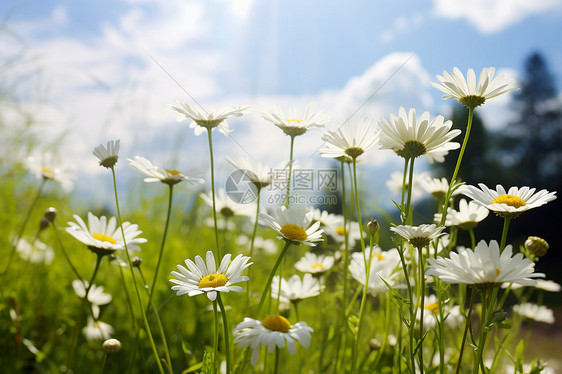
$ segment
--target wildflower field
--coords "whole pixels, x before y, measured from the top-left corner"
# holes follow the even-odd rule
[[[478,78],[471,68],[465,75],[456,68],[438,77],[432,86],[444,93],[443,99],[458,100],[468,112],[468,122],[458,131],[443,116],[402,108],[382,119],[353,117],[342,123],[332,123],[328,112],[309,105],[304,113],[277,107],[235,106],[214,111],[194,103],[178,103],[171,108],[182,115],[200,141],[208,143],[209,156],[204,179],[153,163],[144,155],[119,152],[125,138],[92,145],[92,154],[106,174],[107,190],[113,191],[111,207],[70,198],[73,182],[63,160],[52,154],[31,155],[23,164],[6,156],[1,191],[4,204],[0,215],[3,231],[0,273],[0,360],[3,373],[399,373],[553,373],[541,357],[526,361],[525,350],[531,342],[521,339],[520,330],[526,319],[548,324],[554,321],[553,311],[542,304],[544,294],[560,292],[560,286],[534,267],[548,251],[550,244],[530,231],[523,246],[511,242],[510,223],[556,199],[556,193],[537,186],[469,185],[458,178],[465,151],[471,147],[470,135],[474,112],[488,101],[518,89],[517,83],[484,67]],[[234,158],[213,151],[213,137],[230,136],[229,117],[259,116],[272,131],[284,131],[291,147],[270,146],[281,156],[277,165],[266,165],[252,158]],[[293,158],[301,134],[316,132],[323,142],[317,156],[333,159],[337,169],[321,177],[338,187],[333,211],[322,210],[320,195],[300,202],[295,193],[299,161]],[[364,155],[374,149],[384,149],[404,161],[393,211],[374,218],[364,214],[374,210],[359,177]],[[416,164],[421,157],[438,164],[450,157],[458,157],[448,179],[417,175]],[[433,217],[421,223],[413,196],[420,187],[435,198]],[[492,240],[479,239],[477,225],[484,220],[498,220],[504,224]],[[122,165],[129,165],[138,176],[137,187],[124,189],[119,182]],[[233,168],[228,181],[215,177],[215,163],[226,158]],[[280,190],[275,199],[263,197],[271,184]],[[471,238],[469,246],[456,245],[460,236]],[[26,172],[36,176],[35,183],[24,183]]]

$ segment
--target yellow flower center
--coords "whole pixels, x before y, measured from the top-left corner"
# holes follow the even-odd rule
[[[199,289],[200,288],[207,288],[209,287],[214,288],[223,286],[228,282],[228,278],[225,275],[217,273],[213,273],[207,275],[200,280],[198,284]]]
[[[221,214],[226,217],[230,217],[234,215],[234,211],[231,208],[227,207],[223,207],[220,211]]]
[[[287,238],[294,241],[301,241],[306,240],[308,236],[305,230],[301,227],[297,225],[291,224],[287,224],[283,226],[282,227],[280,231],[286,238]]]
[[[112,244],[116,244],[116,240],[110,236],[104,234],[94,233],[96,234],[92,234],[92,237],[98,240],[111,243]]]
[[[436,303],[432,303],[424,306],[424,310],[425,309],[435,314],[438,314],[439,312],[438,304]]]
[[[177,170],[169,169],[165,169],[168,173],[174,176],[179,175],[181,172]]]
[[[288,119],[287,122],[289,123],[293,122],[297,123],[297,124],[301,122],[301,120],[293,119]]]
[[[375,257],[380,261],[384,259],[384,256],[378,253],[373,253],[375,254],[372,254],[371,258],[375,258]]]
[[[341,236],[345,235],[345,228],[343,227],[339,227],[336,229],[336,233]]]
[[[501,272],[501,270],[500,269],[496,267],[496,276],[498,276]]]
[[[492,200],[492,203],[502,203],[511,206],[515,208],[518,208],[526,205],[525,201],[521,198],[517,196],[508,194],[504,194],[506,195],[500,195]]]
[[[282,316],[278,315],[272,315],[265,318],[262,323],[263,327],[264,327],[272,331],[282,332],[285,333],[289,332],[290,328],[290,323],[287,319]]]
[[[42,169],[44,173],[51,174],[54,172],[50,169],[43,167]]]
[[[94,322],[93,327],[97,329],[101,330],[101,328],[98,322]]]
[[[314,269],[317,268],[321,268],[323,267],[322,264],[315,264],[310,267]]]

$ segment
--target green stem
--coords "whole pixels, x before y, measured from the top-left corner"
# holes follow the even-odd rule
[[[423,258],[423,247],[418,247],[418,254],[420,270],[420,331],[420,340],[424,334],[424,314],[425,292],[425,264]],[[424,372],[423,347],[423,343],[419,348],[419,365],[420,373],[423,374]]]
[[[219,335],[218,318],[217,303],[217,299],[213,300],[213,306],[214,328],[213,351],[214,352],[213,357],[213,373],[218,373],[218,345]]]
[[[469,305],[466,318],[465,328],[463,334],[460,351],[459,352],[459,357],[456,369],[456,374],[459,374],[460,372],[461,365],[463,356],[464,348],[469,327],[472,324],[470,323],[472,310],[474,300],[474,296],[476,291],[474,287],[473,286],[471,293]]]
[[[344,162],[340,160],[340,165],[342,185],[342,213],[344,220],[344,243],[343,262],[344,266],[343,271],[343,291],[341,299],[341,313],[338,328],[339,334],[337,334],[336,343],[336,354],[334,362],[334,367],[337,371],[340,354],[340,348],[341,338],[345,333],[345,326],[347,297],[349,285],[348,286],[349,258],[349,252],[347,222],[348,218],[347,214],[346,201],[345,174],[345,169]]]
[[[404,225],[406,221],[405,195],[406,193],[406,183],[408,168],[409,163],[410,159],[406,157],[404,166],[402,182],[401,201],[400,208],[401,206],[401,220]]]
[[[267,281],[259,303],[257,314],[258,318],[261,315],[264,304],[267,297],[271,291],[271,286],[272,280],[287,251],[291,244],[291,241],[285,241],[285,244],[272,269]]]
[[[228,321],[225,308],[221,299],[220,292],[217,292],[217,300],[220,307],[222,316],[224,333],[225,344],[226,366],[226,374],[231,374],[231,368],[230,345],[230,331],[228,327]]]
[[[36,194],[29,208],[26,213],[21,227],[18,233],[13,242],[8,261],[5,269],[0,276],[5,277],[11,266],[12,261],[18,244],[21,238],[30,219],[31,214],[39,199],[42,193],[45,184],[47,179],[43,178]],[[3,291],[6,287],[2,287]]]
[[[409,303],[408,303],[410,315],[410,320],[408,328],[409,332],[409,349],[411,366],[411,370],[414,371],[415,369],[414,341],[414,334],[415,316],[413,302],[413,292],[409,277],[405,260],[404,255],[404,243],[402,243],[399,249],[398,249],[405,278],[407,289]]]
[[[214,162],[212,142],[212,129],[207,128],[209,148],[210,158],[211,183],[212,203],[213,217],[215,232],[215,239],[218,257],[221,258],[219,239],[219,233],[217,221],[216,201],[215,194],[214,166]]]
[[[153,301],[149,299],[149,303],[148,307],[151,308],[154,314],[159,331],[164,347],[164,351],[167,365],[170,372],[173,373],[173,369],[167,341],[165,333],[162,322],[157,309]],[[150,296],[150,291],[143,274],[139,265],[138,270],[142,281],[145,285],[145,289],[147,292],[148,296]],[[149,310],[147,309],[146,313],[148,314]]]
[[[98,253],[95,266],[94,271],[85,292],[85,294],[82,300],[77,320],[74,327],[69,349],[65,366],[65,374],[69,371],[75,345],[81,323],[82,317],[86,302],[88,302],[88,297],[89,293],[94,281],[100,265],[103,256]]]
[[[289,207],[290,193],[291,180],[293,163],[293,156],[294,142],[295,136],[293,135],[289,137],[291,138],[290,145],[290,153],[289,166],[289,170],[287,182],[286,204],[284,205],[288,208]]]
[[[78,279],[82,280],[84,279],[79,273],[75,267],[72,263],[68,255],[60,238],[56,225],[54,221],[52,221],[51,224],[53,228],[54,234],[55,232],[55,237],[59,246],[60,247],[64,257],[73,272],[78,278]]]
[[[471,249],[474,251],[476,245],[476,241],[475,237],[474,230],[473,228],[468,229],[471,240]]]
[[[113,165],[111,168],[112,173],[116,206],[120,229],[125,249],[124,248],[129,265],[140,311],[141,311],[142,316],[146,332],[150,342],[157,365],[161,374],[165,373],[164,372],[154,341],[146,315],[141,299],[136,280],[134,269],[131,258],[129,253],[125,235],[122,225],[122,220],[120,212],[118,195],[117,190],[116,176],[115,171]]]
[[[153,279],[152,284],[149,291],[148,296],[147,311],[151,304],[157,280],[158,273],[162,258],[166,240],[169,225],[171,214],[172,207],[173,189],[173,185],[169,184],[169,195],[167,212],[163,235],[160,247],[159,254]]]
[[[447,209],[449,204],[452,193],[452,187],[456,180],[468,141],[470,133],[473,120],[474,108],[470,107],[469,110],[469,114],[467,126],[465,134],[455,168],[452,178],[451,178],[447,193],[445,197],[444,205],[441,219],[440,226],[444,225],[447,215],[448,211]]]
[[[275,349],[275,357],[274,370],[274,374],[278,374],[279,363],[280,353],[278,346],[276,346]]]
[[[408,192],[405,215],[406,214],[405,224],[407,225],[410,224],[411,226],[413,219],[413,215],[411,211],[411,204],[413,188],[414,166],[414,161],[413,157],[410,161],[409,169],[409,173],[408,178],[409,176],[408,188]]]
[[[499,286],[495,286],[493,290],[490,297],[489,293],[489,289],[482,291],[482,311],[481,326],[480,337],[478,343],[477,355],[474,366],[473,374],[478,374],[478,368],[481,367],[483,374],[485,374],[485,368],[483,360],[483,355],[488,332],[489,332],[487,328],[485,328],[488,319],[493,310],[497,297]]]
[[[372,260],[373,242],[373,235],[370,235],[370,249],[369,258],[366,265],[365,272],[365,283],[361,302],[360,307],[358,319],[358,327],[352,352],[352,372],[357,372],[357,355],[359,344],[360,335],[365,307],[368,293],[368,287],[370,279],[370,272]],[[366,255],[365,252],[367,250],[364,250],[364,256]]]
[[[511,220],[510,217],[506,216],[504,216],[504,222],[503,227],[501,240],[500,247],[500,253],[502,253],[505,247],[506,243],[507,237],[510,221]]]

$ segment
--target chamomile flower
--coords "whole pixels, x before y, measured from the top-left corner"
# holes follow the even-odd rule
[[[104,292],[104,286],[97,286],[93,283],[88,294],[88,300],[92,307],[92,313],[96,320],[99,316],[100,309],[99,306],[109,304],[112,300],[112,296]],[[73,280],[72,285],[74,291],[80,298],[84,298],[88,285],[88,281],[77,280]]]
[[[445,226],[439,226],[439,227],[434,224],[423,224],[419,226],[399,225],[395,227],[391,227],[390,230],[398,234],[407,240],[415,247],[419,248],[426,247],[434,239],[445,234],[442,232]]]
[[[269,353],[273,353],[275,347],[283,348],[286,342],[288,351],[292,355],[296,354],[297,342],[305,348],[309,347],[311,336],[313,330],[306,322],[302,321],[292,325],[285,317],[278,315],[270,315],[262,321],[250,318],[246,318],[234,328],[234,344],[237,344],[239,349],[250,347],[252,348],[251,365],[257,365],[259,359],[260,347],[262,345],[267,347]]]
[[[315,221],[320,222],[321,227],[334,226],[343,225],[343,216],[328,212],[328,211],[315,208],[311,210],[313,215],[312,218]]]
[[[552,324],[555,322],[554,314],[552,309],[547,308],[546,306],[529,303],[523,303],[513,306],[513,311],[518,314],[526,318],[545,323]]]
[[[187,294],[189,297],[201,294],[206,293],[209,300],[214,301],[217,296],[217,292],[223,292],[227,293],[231,291],[238,292],[242,292],[242,287],[233,285],[250,279],[246,276],[240,274],[253,263],[248,263],[251,257],[239,255],[231,261],[231,254],[225,254],[217,270],[214,256],[212,251],[206,252],[206,262],[199,256],[195,256],[195,262],[189,259],[184,260],[187,268],[180,265],[176,265],[179,272],[173,271],[170,273],[179,279],[170,279],[170,282],[176,284],[170,288],[175,291],[177,296]]]
[[[457,226],[464,230],[468,230],[473,228],[488,216],[489,210],[473,202],[469,202],[465,199],[461,199],[459,202],[459,210],[450,209],[446,217],[445,226]],[[440,222],[443,214],[437,213],[434,217],[435,222]]]
[[[272,183],[274,175],[272,168],[249,158],[242,158],[234,159],[227,157],[227,161],[239,171],[258,189],[266,187]],[[285,169],[287,162],[283,166],[279,166],[274,170]]]
[[[397,195],[401,194],[403,186],[403,173],[398,171],[391,173],[390,179],[386,183],[387,188],[391,191],[392,194]],[[413,179],[412,194],[412,200],[415,201],[423,196],[423,192],[422,188],[421,181],[429,177],[429,173],[425,172],[419,173],[414,173]],[[406,178],[404,187],[407,191],[409,182]]]
[[[152,162],[145,158],[140,156],[135,156],[134,159],[127,159],[131,167],[146,175],[148,177],[143,180],[148,183],[153,182],[159,182],[170,185],[174,185],[183,181],[193,184],[197,183],[201,184],[205,180],[198,178],[190,177],[177,170],[171,169],[163,169],[151,163]]]
[[[452,74],[443,70],[443,76],[436,76],[440,83],[432,83],[433,87],[441,91],[445,94],[442,98],[447,99],[451,98],[456,99],[463,105],[470,108],[474,108],[480,106],[487,100],[518,89],[514,86],[515,80],[507,78],[502,74],[494,78],[495,71],[495,67],[483,68],[477,83],[474,69],[468,69],[466,81],[460,69],[455,67]]]
[[[345,239],[346,229],[344,226],[344,220],[343,216],[338,216],[339,221],[335,221],[331,224],[324,227],[325,233],[335,240],[338,243],[345,243]],[[348,247],[352,247],[355,245],[356,241],[360,240],[362,234],[361,229],[357,221],[347,222]]]
[[[477,245],[474,251],[461,247],[457,248],[458,253],[450,252],[450,258],[437,257],[437,259],[428,258],[429,265],[426,274],[440,278],[443,282],[470,284],[477,286],[491,286],[500,285],[505,282],[526,285],[536,285],[534,278],[544,277],[543,273],[535,273],[535,264],[520,253],[512,255],[512,245],[507,245],[501,254],[497,241],[492,240],[488,245],[483,239]]]
[[[25,166],[37,179],[51,180],[57,182],[66,193],[71,192],[74,186],[72,174],[72,168],[51,153],[47,152],[39,156],[31,156],[26,159]]]
[[[297,261],[294,266],[299,271],[316,275],[326,272],[331,269],[334,265],[335,260],[333,256],[323,255],[318,255],[311,252],[306,252],[304,256]]]
[[[380,247],[376,246],[371,251],[371,248],[366,248],[365,253],[368,261],[370,255],[371,259],[368,286],[368,292],[375,296],[388,290],[387,284],[394,287],[400,278],[401,272],[399,271],[400,259],[400,255],[396,249],[392,249],[388,251],[383,251]],[[366,277],[366,271],[364,253],[355,252],[352,253],[349,270],[353,278],[362,285],[365,285]]]
[[[256,204],[255,203],[239,204],[232,200],[228,195],[225,190],[221,188],[217,192],[215,196],[215,205],[217,213],[220,213],[222,217],[227,219],[233,216],[248,216],[246,217],[254,216],[255,218]],[[201,192],[200,196],[207,205],[212,208],[213,206],[213,200],[212,191],[210,191],[206,194]]]
[[[67,222],[71,226],[66,228],[66,232],[73,236],[76,239],[87,245],[90,250],[100,255],[104,255],[111,254],[117,250],[125,250],[125,244],[123,240],[123,235],[116,218],[111,216],[109,220],[104,216],[97,217],[90,212],[88,214],[88,224],[85,223],[80,216],[76,215],[73,216],[76,222]],[[122,225],[126,243],[129,250],[139,250],[138,244],[145,243],[146,239],[137,237],[143,232],[138,229],[138,225],[125,222]]]
[[[51,247],[37,239],[32,243],[28,242],[26,239],[22,238],[17,241],[16,249],[19,254],[21,258],[31,263],[44,263],[48,265],[53,261],[54,257],[54,251]]]
[[[186,117],[192,120],[189,128],[193,128],[196,136],[200,135],[206,130],[210,131],[216,127],[223,135],[228,136],[231,131],[226,121],[228,117],[234,116],[237,117],[241,116],[250,106],[240,106],[222,109],[218,111],[206,111],[205,109],[196,107],[184,102],[180,102],[177,106],[172,106],[172,109]]]
[[[302,135],[308,131],[309,129],[322,126],[330,120],[330,117],[322,111],[314,112],[314,104],[309,104],[306,108],[304,114],[299,117],[295,108],[288,109],[288,115],[285,115],[279,106],[275,106],[273,110],[269,110],[264,108],[257,108],[256,111],[267,121],[271,122],[282,130],[287,135],[292,137]]]
[[[433,196],[438,200],[439,200],[445,197],[448,191],[449,185],[449,181],[445,178],[431,178],[428,174],[423,174],[423,177],[419,180],[419,184],[425,191],[429,193]],[[458,185],[454,185],[452,189],[453,191],[451,195],[452,196],[458,195]]]
[[[281,277],[281,284],[279,284],[279,276],[275,276],[272,281],[271,290],[272,298],[276,299],[279,295],[280,300],[285,301],[289,301],[295,303],[307,298],[318,296],[324,287],[320,285],[318,279],[313,277],[308,273],[303,276],[302,280],[296,273],[287,280]]]
[[[281,235],[276,239],[282,239],[296,245],[304,244],[315,247],[316,243],[322,241],[322,234],[323,230],[319,229],[320,223],[316,222],[311,225],[312,217],[312,212],[293,206],[289,208],[282,206],[273,211],[273,216],[263,213],[258,214],[259,220]]]
[[[93,153],[99,160],[99,165],[108,168],[112,167],[117,163],[118,159],[118,155],[120,144],[120,140],[118,139],[116,140],[108,141],[106,145],[100,144],[94,148]]]
[[[440,162],[444,162],[444,156],[450,151],[460,147],[459,143],[450,141],[462,132],[457,129],[451,130],[452,125],[451,121],[444,121],[443,116],[438,116],[430,120],[429,112],[425,112],[418,118],[414,109],[410,109],[408,114],[403,107],[400,107],[398,117],[391,113],[390,122],[383,118],[378,122],[381,129],[380,138],[380,149],[390,149],[403,158],[410,159],[425,155],[430,163],[434,161]]]
[[[320,150],[322,157],[338,159],[344,158],[350,158],[354,160],[361,156],[369,149],[376,144],[378,140],[379,130],[377,126],[370,119],[362,118],[357,118],[343,125],[334,131],[328,131],[321,136],[324,143]]]
[[[106,340],[110,338],[114,333],[114,328],[110,325],[101,321],[96,321],[89,315],[87,324],[82,331],[84,335],[87,340]]]
[[[459,188],[459,192],[472,199],[475,204],[482,206],[502,217],[514,218],[526,211],[543,205],[556,199],[556,192],[549,192],[543,189],[537,192],[535,188],[526,187],[510,187],[507,191],[502,185],[497,185],[495,191],[480,182],[479,187],[468,185]]]

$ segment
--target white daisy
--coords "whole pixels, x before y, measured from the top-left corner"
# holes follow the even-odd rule
[[[324,227],[324,231],[332,238],[338,243],[344,243],[346,231],[344,225],[344,219],[342,215],[338,216],[339,221],[334,220],[331,224]],[[358,222],[354,221],[350,222],[347,222],[348,226],[347,230],[348,232],[348,246],[351,247],[355,246],[356,241],[360,240],[362,232]]]
[[[432,178],[427,174],[423,174],[422,178],[419,181],[419,185],[427,192],[434,196],[437,200],[444,198],[448,192],[449,184],[448,180],[445,178]],[[453,186],[451,196],[458,195],[458,189]]]
[[[53,261],[54,257],[54,251],[51,247],[37,239],[32,244],[25,239],[22,238],[17,241],[16,249],[22,259],[29,262],[34,263],[44,263],[48,265]]]
[[[288,135],[292,137],[302,135],[312,128],[322,126],[330,120],[330,117],[322,111],[314,112],[314,104],[309,104],[302,116],[298,116],[295,108],[290,108],[287,115],[285,115],[279,106],[275,106],[273,110],[269,110],[264,108],[256,108],[256,111],[266,120],[271,122],[282,130]]]
[[[94,148],[93,153],[99,160],[99,164],[104,167],[109,168],[113,167],[118,161],[118,155],[120,144],[120,140],[118,139],[116,140],[108,141],[106,145],[100,144]]]
[[[449,209],[444,226],[457,226],[464,230],[468,230],[473,228],[488,216],[489,210],[473,202],[468,202],[464,199],[459,200],[459,210]],[[434,222],[440,222],[443,214],[437,213],[434,217]]]
[[[518,314],[526,318],[541,322],[552,324],[555,322],[554,314],[552,309],[547,308],[546,306],[529,303],[523,303],[513,306],[513,311]]]
[[[531,278],[544,277],[543,273],[534,273],[535,264],[520,253],[515,254],[512,258],[512,245],[507,245],[501,254],[497,241],[492,240],[488,245],[483,239],[477,245],[474,251],[470,249],[458,248],[458,253],[450,252],[450,258],[428,258],[429,265],[426,274],[437,277],[448,283],[461,283],[481,286],[500,285],[505,282],[526,285],[533,285],[537,282]]]
[[[318,274],[324,273],[332,268],[334,264],[335,260],[333,256],[322,255],[318,255],[311,252],[306,252],[304,256],[297,261],[294,266],[298,270],[305,273]]]
[[[100,309],[99,306],[109,304],[112,300],[112,296],[109,294],[105,294],[103,286],[97,286],[93,283],[88,293],[88,300],[92,307],[92,313],[96,320],[99,316]],[[88,281],[77,280],[73,280],[72,285],[74,291],[80,298],[84,298],[88,285]]]
[[[399,271],[400,259],[400,255],[396,249],[392,249],[388,251],[382,251],[381,247],[375,246],[372,251],[369,247],[365,250],[371,258],[371,262],[368,287],[368,292],[375,296],[388,290],[386,283],[392,287],[396,286],[397,282],[400,278],[401,272]],[[365,286],[366,277],[365,262],[363,253],[356,252],[352,253],[349,270],[353,278],[361,284]]]
[[[227,157],[227,161],[238,170],[243,173],[243,176],[250,180],[251,183],[258,189],[264,188],[271,184],[273,179],[274,174],[272,168],[261,163],[257,162],[250,158],[242,158],[234,159]],[[274,169],[278,171],[278,168]]]
[[[256,207],[255,203],[242,204],[238,204],[229,197],[225,190],[225,189],[220,188],[215,195],[215,205],[217,213],[219,213],[225,218],[229,218],[233,216],[240,216],[255,217]],[[212,192],[210,191],[207,193],[200,193],[200,196],[207,205],[212,208],[213,206],[213,199]]]
[[[543,290],[550,292],[561,292],[562,288],[562,286],[559,284],[553,281],[549,280],[537,279],[536,284],[532,285],[533,287],[538,289]],[[505,284],[502,284],[502,288],[506,288],[511,285],[511,289],[516,289],[524,287],[523,285],[507,283],[503,283]]]
[[[423,224],[418,226],[400,225],[390,228],[391,231],[395,232],[407,240],[415,247],[419,248],[426,247],[434,239],[445,234],[442,232],[445,227],[443,226],[437,226],[434,224]]]
[[[161,182],[170,185],[174,185],[183,181],[194,184],[197,183],[201,184],[205,181],[199,178],[189,177],[177,170],[169,169],[163,169],[153,164],[146,158],[139,156],[135,156],[134,159],[126,159],[129,161],[129,165],[133,168],[148,176],[148,177],[143,180],[148,183],[153,182]]]
[[[200,109],[185,102],[181,102],[176,106],[172,106],[172,109],[186,117],[192,120],[189,128],[194,128],[194,132],[196,136],[201,135],[206,129],[210,131],[216,127],[223,135],[227,136],[233,130],[230,130],[226,121],[228,117],[233,116],[238,117],[243,115],[243,112],[247,110],[250,106],[240,106],[228,108],[225,108],[215,112],[206,110],[202,108]]]
[[[71,226],[66,228],[66,232],[73,236],[76,239],[87,245],[90,250],[100,255],[112,254],[115,250],[125,250],[125,244],[123,241],[123,235],[116,218],[111,216],[109,220],[104,216],[97,217],[90,212],[88,214],[88,225],[77,215],[72,215],[77,223],[73,222],[67,222]],[[122,225],[128,250],[139,250],[138,244],[145,243],[146,239],[137,237],[143,232],[138,229],[138,225],[125,222]]]
[[[251,364],[255,366],[258,362],[260,350],[260,345],[267,346],[269,353],[273,353],[275,347],[282,348],[287,343],[288,352],[293,356],[296,352],[296,341],[305,348],[309,347],[311,338],[312,328],[302,321],[292,325],[285,317],[278,315],[270,315],[262,321],[246,318],[234,328],[234,344],[237,344],[240,350],[249,346],[252,347]]]
[[[390,122],[383,118],[378,122],[381,129],[380,138],[380,149],[390,149],[400,156],[407,159],[412,159],[424,155],[432,163],[433,161],[444,162],[444,156],[451,150],[459,148],[461,144],[450,141],[460,134],[461,130],[455,129],[451,130],[452,125],[451,121],[444,121],[443,116],[438,116],[430,120],[429,112],[425,112],[417,119],[415,109],[410,109],[408,114],[403,107],[400,107],[398,117],[391,113]]]
[[[278,251],[278,247],[277,242],[273,239],[260,237],[259,235],[254,238],[254,249],[262,250],[267,254],[276,254]],[[242,251],[249,251],[250,247],[250,241],[251,239],[247,236],[242,234],[236,237],[236,243],[240,246],[246,247]]]
[[[74,186],[72,173],[72,169],[68,164],[64,163],[58,158],[51,153],[47,152],[39,156],[31,156],[26,159],[25,166],[35,177],[39,179],[52,180],[60,184],[65,192],[71,192]]]
[[[334,131],[328,131],[321,136],[324,143],[320,150],[322,157],[339,159],[346,158],[356,159],[378,142],[379,128],[370,119],[362,118],[357,118],[343,125]]]
[[[110,338],[114,333],[114,328],[110,325],[106,323],[100,321],[96,321],[89,315],[87,324],[82,331],[87,340],[106,340]]]
[[[316,222],[311,225],[312,213],[310,210],[307,211],[299,207],[292,206],[289,208],[282,206],[274,210],[273,216],[263,213],[259,213],[259,221],[268,226],[281,235],[276,239],[283,239],[295,245],[305,244],[314,247],[316,242],[322,241],[322,234],[323,230],[319,229],[320,223]]]
[[[525,186],[520,188],[511,186],[507,192],[502,185],[497,185],[495,191],[480,182],[479,187],[467,185],[459,188],[459,192],[474,200],[473,202],[490,210],[501,216],[505,216],[514,218],[526,211],[543,205],[556,199],[556,192],[549,192],[543,189],[535,193],[536,189]]]
[[[343,225],[343,216],[328,212],[328,211],[315,208],[311,210],[313,215],[312,217],[314,221],[319,221],[322,227]]]
[[[386,181],[386,185],[393,195],[400,195],[402,191],[403,183],[403,176],[402,172],[396,171],[391,174],[390,179]],[[413,177],[412,196],[412,201],[416,200],[423,196],[423,192],[422,188],[421,181],[429,177],[429,173],[425,172],[417,173],[415,172]],[[407,190],[409,181],[406,179],[404,188]]]
[[[308,273],[303,276],[302,280],[297,274],[291,276],[288,281],[281,277],[281,285],[279,285],[279,276],[275,276],[272,281],[271,290],[272,298],[276,299],[279,295],[280,300],[289,301],[295,303],[307,298],[318,296],[324,287],[320,285],[319,280]]]
[[[241,273],[253,263],[248,263],[251,257],[239,255],[231,262],[231,254],[227,254],[223,257],[218,269],[216,268],[214,255],[212,251],[206,252],[206,264],[200,256],[195,256],[195,262],[189,259],[184,260],[187,268],[177,264],[179,272],[173,271],[170,273],[179,279],[170,279],[171,282],[177,284],[170,289],[177,291],[176,296],[187,294],[189,297],[201,294],[206,293],[209,300],[214,301],[218,292],[242,292],[242,287],[232,285],[237,283],[249,280],[248,276],[242,276]]]
[[[443,70],[443,76],[436,76],[440,83],[432,83],[433,87],[438,89],[444,93],[443,99],[453,98],[458,100],[463,105],[470,108],[474,108],[483,104],[486,100],[519,89],[514,86],[515,80],[507,78],[503,74],[494,78],[495,67],[483,68],[477,83],[474,69],[468,69],[466,81],[459,68],[455,67],[452,74]]]

